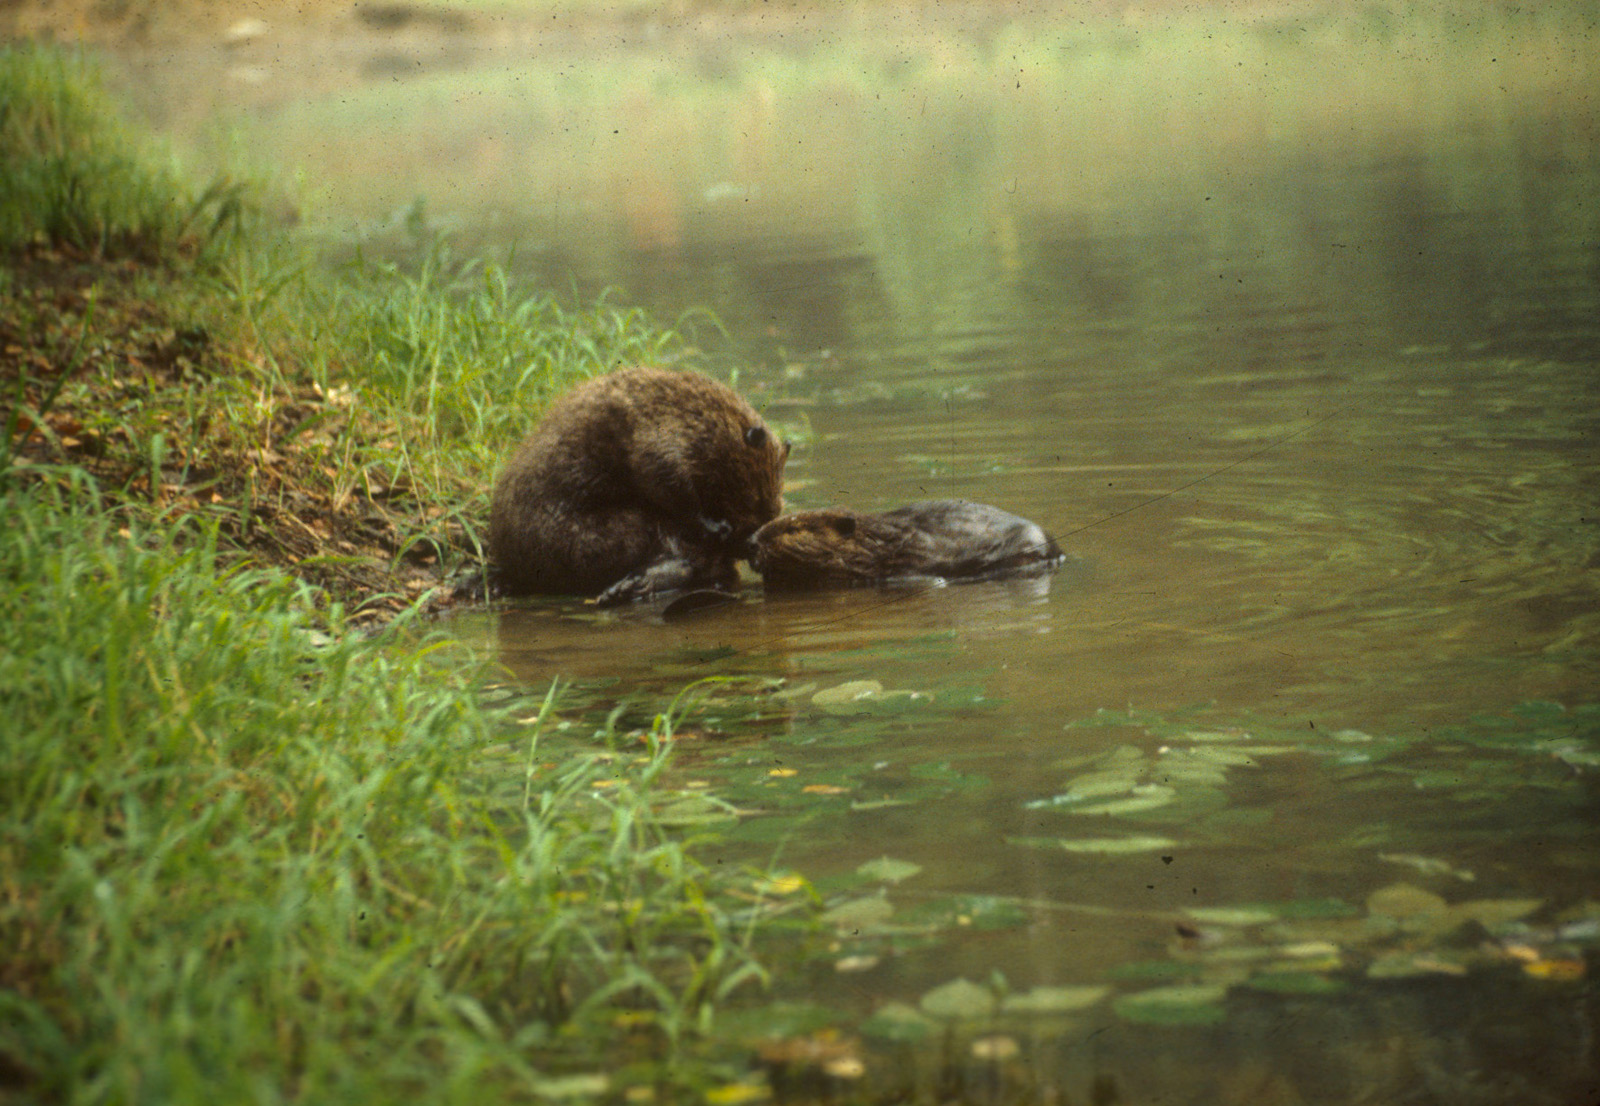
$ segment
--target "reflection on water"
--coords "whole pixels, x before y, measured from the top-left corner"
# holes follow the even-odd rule
[[[958,926],[933,946],[877,942],[868,974],[819,973],[797,991],[862,1016],[957,977],[1026,987],[1103,982],[1117,967],[1163,961],[1183,909],[1335,899],[1355,907],[1403,878],[1446,900],[1537,899],[1544,923],[1595,908],[1595,750],[1458,754],[1479,739],[1437,733],[1539,699],[1579,706],[1600,683],[1600,161],[1593,96],[1600,55],[1557,27],[1507,18],[1433,34],[1401,25],[1273,22],[1159,30],[990,27],[968,37],[770,43],[677,38],[597,56],[484,54],[478,67],[280,108],[270,134],[366,220],[426,195],[431,213],[470,240],[517,245],[518,264],[586,292],[614,283],[667,318],[704,304],[728,327],[742,386],[800,441],[790,465],[792,506],[874,509],[948,495],[988,502],[1042,523],[1075,558],[1054,581],[764,598],[753,583],[744,602],[666,624],[651,607],[603,614],[555,602],[456,621],[462,636],[483,635],[530,688],[562,675],[606,698],[667,691],[713,674],[778,679],[749,716],[703,719],[677,762],[684,779],[712,779],[755,814],[730,833],[728,860],[773,857],[824,880],[886,853],[922,869],[889,896],[900,912],[948,894],[1012,896],[1028,905],[1025,924]],[[1033,1041],[1025,1062],[1054,1070],[1073,1100],[1264,1101],[1562,1102],[1595,1066],[1592,986],[1457,978],[1444,970],[1331,997],[1289,999],[1236,986],[1224,1025],[1183,1031],[1123,1025],[1105,1006]],[[1052,804],[1086,777],[1147,805],[1090,817],[1096,833],[1148,833],[1170,845],[1120,856],[1036,845],[1082,838],[1085,822]],[[1169,722],[1198,703],[1195,727],[1237,727],[1237,749],[1209,753]],[[1408,955],[1406,941],[1370,938],[1359,964]],[[1418,855],[1444,868],[1402,873],[1385,855]],[[859,682],[859,712],[827,696]],[[1327,735],[1370,735],[1381,757]],[[1077,727],[1107,709],[1118,725]]]

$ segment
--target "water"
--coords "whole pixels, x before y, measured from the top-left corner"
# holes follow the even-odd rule
[[[278,107],[266,133],[309,167],[353,225],[366,226],[426,195],[428,215],[469,243],[517,246],[516,265],[585,296],[612,284],[665,319],[710,306],[730,338],[702,329],[714,363],[740,365],[739,383],[798,444],[789,467],[791,506],[878,509],[930,497],[967,496],[1037,520],[1072,554],[1053,580],[767,598],[752,581],[744,602],[665,623],[654,606],[601,615],[558,601],[456,619],[462,637],[489,642],[527,689],[570,679],[585,702],[655,704],[696,678],[734,674],[762,681],[715,689],[685,721],[675,786],[712,785],[746,812],[713,859],[794,867],[846,905],[887,889],[888,917],[844,915],[831,961],[778,981],[777,994],[860,1019],[963,978],[1012,995],[1055,984],[1112,988],[1084,1011],[979,1018],[1022,1052],[962,1077],[1055,1089],[1071,1101],[1568,1102],[1595,1095],[1594,986],[1556,977],[1594,956],[1598,725],[1578,708],[1600,696],[1600,176],[1594,58],[1559,25],[1364,26],[1335,20],[1169,28],[925,26],[854,40],[811,26],[737,39],[693,35],[535,54],[486,49],[466,68]],[[900,884],[851,874],[883,855],[920,867]],[[1190,988],[1153,1014],[1128,998],[1174,983]],[[1341,994],[1304,996],[1305,979],[1340,980]],[[1252,908],[1265,920],[1191,913]]]

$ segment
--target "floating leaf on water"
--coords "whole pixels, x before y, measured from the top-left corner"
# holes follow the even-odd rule
[[[1159,808],[1173,802],[1177,794],[1176,789],[1169,786],[1157,784],[1144,784],[1134,787],[1131,797],[1072,808],[1071,813],[1085,815],[1121,815]]]
[[[1270,947],[1253,944],[1247,945],[1226,945],[1208,948],[1200,954],[1206,964],[1210,966],[1228,966],[1266,960],[1276,955],[1276,950]]]
[[[1400,883],[1390,885],[1373,892],[1367,898],[1367,909],[1372,914],[1404,919],[1420,915],[1444,913],[1449,907],[1442,897],[1409,884]]]
[[[848,901],[831,908],[822,915],[822,921],[839,929],[854,930],[881,925],[893,915],[893,905],[880,894]]]
[[[1474,900],[1458,904],[1450,908],[1451,913],[1465,919],[1475,921],[1489,929],[1519,920],[1539,910],[1544,904],[1544,899],[1499,899],[1495,900]]]
[[[1526,962],[1521,966],[1524,973],[1536,979],[1554,982],[1574,982],[1584,978],[1586,971],[1585,961],[1577,956],[1543,959]]]
[[[924,994],[919,1004],[921,1010],[930,1016],[947,1019],[977,1019],[985,1017],[992,1013],[996,1005],[996,998],[988,988],[961,978],[939,986]]]
[[[1410,867],[1425,875],[1432,876],[1451,876],[1460,880],[1469,882],[1475,880],[1475,876],[1472,872],[1456,868],[1444,860],[1414,854],[1380,853],[1378,858],[1386,862]]]
[[[1600,752],[1569,743],[1560,743],[1549,748],[1550,755],[1572,766],[1583,768],[1600,766]]]
[[[1001,1009],[1008,1013],[1041,1015],[1066,1013],[1083,1009],[1100,1002],[1109,992],[1111,988],[1104,986],[1041,986],[1022,993],[1007,995],[1001,1004]]]
[[[1346,988],[1342,981],[1308,971],[1289,971],[1285,972],[1265,972],[1256,974],[1248,980],[1246,985],[1254,989],[1280,994],[1307,995],[1337,994]]]
[[[737,820],[737,814],[723,803],[706,796],[695,796],[691,795],[666,804],[656,812],[656,819],[661,825],[671,827],[685,827]]]
[[[1279,905],[1275,908],[1281,918],[1299,920],[1354,918],[1359,915],[1359,909],[1337,897],[1298,899]]]
[[[904,1003],[890,1002],[880,1008],[860,1025],[860,1030],[864,1035],[878,1039],[902,1043],[910,1043],[922,1040],[938,1028],[937,1023],[916,1009]]]
[[[1163,987],[1121,996],[1114,1000],[1113,1008],[1120,1017],[1135,1023],[1174,1026],[1212,1025],[1220,1023],[1225,1017],[1223,1002],[1227,988],[1218,984],[1193,984]]]
[[[1020,1053],[1020,1048],[1015,1039],[1004,1034],[975,1039],[970,1046],[971,1055],[977,1060],[989,1062],[1001,1062],[1016,1058]]]
[[[850,805],[851,811],[869,811],[911,805],[910,800],[899,798],[882,798],[870,800],[853,800]]]
[[[1293,959],[1312,959],[1340,956],[1340,946],[1325,940],[1310,940],[1281,946],[1276,950],[1282,956]]]
[[[763,1101],[771,1096],[771,1091],[767,1086],[755,1083],[737,1082],[708,1089],[703,1096],[708,1106],[744,1106],[749,1103]]]
[[[1188,908],[1183,911],[1185,915],[1197,922],[1210,925],[1240,927],[1257,925],[1278,920],[1277,910],[1262,906],[1241,906],[1235,907],[1201,908]]]
[[[822,1066],[825,1073],[833,1078],[848,1080],[858,1079],[864,1076],[866,1070],[864,1062],[858,1057],[853,1055],[828,1058]]]
[[[578,1098],[590,1098],[605,1094],[610,1088],[609,1078],[603,1073],[589,1073],[539,1079],[534,1085],[534,1092],[541,1098],[559,1101]]]
[[[834,963],[835,971],[842,973],[854,973],[866,971],[875,967],[881,962],[881,958],[875,955],[863,954],[843,957]]]
[[[1220,765],[1208,764],[1186,757],[1172,761],[1163,761],[1159,771],[1159,776],[1162,781],[1170,785],[1180,785],[1186,788],[1197,786],[1208,786],[1219,787],[1227,783],[1226,769]]]
[[[1437,952],[1394,952],[1379,957],[1370,964],[1366,973],[1369,978],[1380,979],[1406,978],[1433,974],[1464,975],[1467,967],[1459,962],[1442,958]]]
[[[1204,967],[1195,961],[1159,960],[1131,961],[1111,966],[1107,973],[1108,977],[1116,980],[1140,982],[1160,982],[1176,980],[1196,980],[1204,974]]]
[[[841,1018],[838,1012],[819,1004],[799,1002],[774,1002],[764,1006],[719,1010],[717,1014],[717,1029],[726,1038],[752,1043],[770,1040],[788,1040],[821,1033],[836,1025]]]
[[[1568,922],[1558,928],[1557,935],[1564,940],[1584,942],[1592,942],[1600,940],[1600,918],[1594,917],[1585,918],[1581,917],[1577,920]]]
[[[1071,839],[1040,837],[1007,837],[1005,843],[1031,847],[1058,848],[1071,853],[1113,855],[1164,850],[1176,847],[1178,843],[1174,838],[1152,835],[1131,835],[1122,837],[1107,837]]]
[[[899,860],[885,856],[875,860],[866,862],[856,867],[856,874],[866,879],[892,883],[899,883],[916,875],[922,871],[921,866],[912,862]]]
[[[1187,731],[1177,735],[1173,740],[1190,742],[1203,743],[1225,742],[1234,743],[1251,740],[1251,735],[1247,732],[1237,729],[1217,731]]]
[[[881,694],[884,689],[881,682],[874,680],[856,680],[845,682],[830,688],[816,692],[813,696],[813,701],[822,703],[844,701],[866,696]]]
[[[1125,794],[1131,791],[1138,782],[1143,770],[1139,768],[1106,770],[1083,774],[1069,781],[1064,790],[1064,797],[1076,801],[1105,796]]]
[[[1284,958],[1258,965],[1256,969],[1257,974],[1297,974],[1304,973],[1322,975],[1341,972],[1345,969],[1346,963],[1342,954],[1337,953],[1320,957]]]
[[[802,787],[802,794],[831,795],[845,794],[849,792],[849,788],[831,784],[810,784]]]
[[[992,895],[966,895],[957,897],[948,904],[958,924],[967,925],[979,930],[996,930],[1025,924],[1032,920],[1032,915],[1012,898]]]
[[[1248,750],[1235,746],[1212,745],[1214,746],[1200,746],[1188,751],[1188,755],[1198,760],[1226,767],[1259,767],[1257,758],[1261,755],[1260,751],[1253,748]]]
[[[816,692],[812,697],[813,704],[830,713],[837,714],[848,714],[861,713],[872,709],[873,701],[884,697],[883,684],[875,680],[857,680],[843,683],[834,687]]]
[[[1564,721],[1568,715],[1568,710],[1564,705],[1558,702],[1542,700],[1532,700],[1513,707],[1511,714],[1536,721]]]
[[[1464,788],[1475,782],[1471,773],[1462,769],[1442,768],[1430,770],[1419,770],[1409,773],[1412,786],[1420,790]]]
[[[922,901],[902,914],[901,920],[908,925],[935,927],[955,925],[982,930],[994,930],[1026,924],[1033,919],[1031,913],[1011,897],[990,895],[958,895]]]
[[[1331,734],[1334,740],[1349,744],[1371,743],[1374,739],[1372,736],[1356,729],[1342,729]]]

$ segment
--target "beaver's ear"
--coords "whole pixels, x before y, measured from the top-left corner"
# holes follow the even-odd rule
[[[852,537],[856,529],[856,519],[852,516],[846,515],[833,519],[832,524],[835,531],[840,537]]]
[[[762,425],[758,424],[749,427],[745,430],[744,439],[747,445],[753,448],[762,448],[768,440],[768,430]]]

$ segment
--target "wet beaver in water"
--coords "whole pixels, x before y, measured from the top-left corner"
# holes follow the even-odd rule
[[[884,513],[870,514],[837,508],[803,511],[777,518],[758,529],[751,541],[751,560],[769,588],[792,589],[875,583],[912,578],[974,579],[1005,574],[1046,571],[1060,564],[1064,557],[1054,540],[1034,523],[991,506],[960,500],[941,500],[916,503]]]
[[[789,450],[766,426],[756,411],[731,388],[694,373],[631,367],[588,380],[557,400],[512,456],[494,489],[488,538],[501,589],[508,593],[598,594],[600,603],[621,602],[683,587],[730,583],[737,578],[736,562],[754,531],[780,513],[782,472]]]

